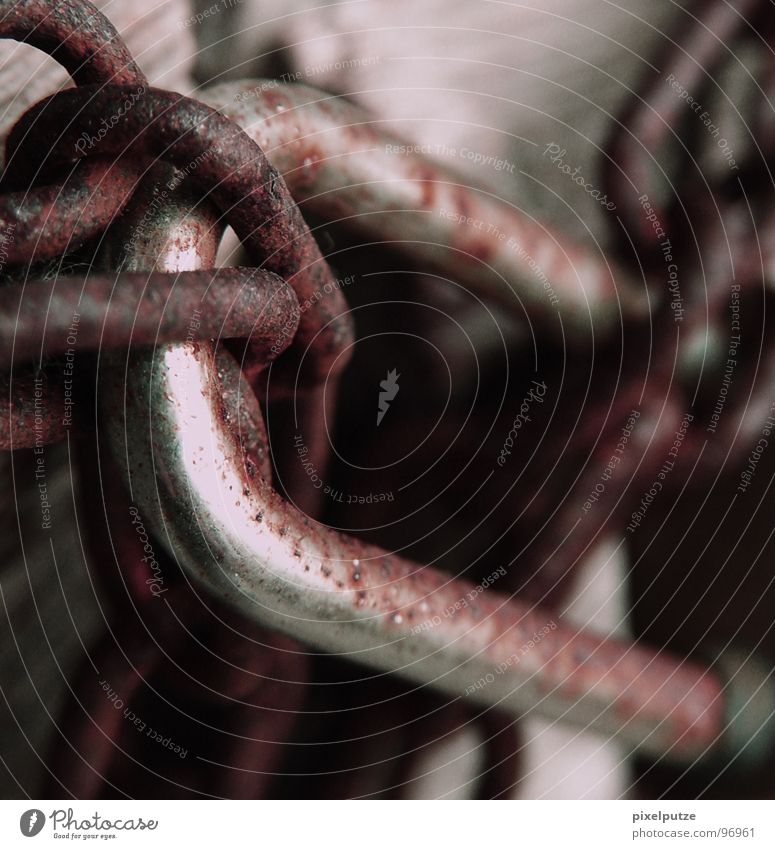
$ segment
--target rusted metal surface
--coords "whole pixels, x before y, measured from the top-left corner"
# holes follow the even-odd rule
[[[299,378],[311,383],[333,377],[333,369],[342,369],[347,361],[346,351],[353,338],[351,320],[343,295],[279,173],[271,166],[261,150],[238,126],[208,106],[178,94],[150,88],[118,120],[111,131],[95,145],[95,153],[119,155],[131,150],[133,155],[167,162],[185,171],[197,163],[189,178],[220,210],[261,267],[279,274],[293,286],[301,303],[313,298],[317,309],[304,312],[293,346],[303,367]],[[54,156],[70,162],[84,153],[76,145],[84,132],[96,138],[103,116],[111,114],[112,105],[127,95],[125,88],[106,86],[96,89],[89,87],[58,93],[32,108],[18,123],[7,140],[9,153],[20,156],[23,163],[34,163],[35,152],[26,141],[27,127],[59,139]]]
[[[59,0],[55,4],[42,0],[4,0],[0,4],[0,38],[9,38],[27,43],[48,53],[66,68],[77,85],[111,82],[129,85],[146,80],[112,23],[89,0]]]
[[[94,562],[119,625],[97,652],[111,695],[88,667],[65,722],[67,742],[55,751],[52,787],[88,795],[142,789],[150,765],[160,764],[156,794],[262,795],[302,703],[307,665],[294,639],[435,689],[464,715],[473,703],[501,710],[497,728],[531,713],[597,730],[659,758],[684,763],[767,752],[774,696],[766,665],[756,657],[723,655],[719,667],[571,628],[554,612],[578,564],[602,533],[623,525],[679,440],[680,456],[671,486],[714,473],[719,462],[744,456],[758,436],[767,390],[755,387],[760,361],[747,354],[725,416],[711,440],[689,426],[708,377],[723,371],[730,296],[755,294],[762,265],[750,256],[756,230],[738,197],[723,200],[721,219],[709,214],[701,191],[689,192],[687,205],[663,198],[648,156],[673,138],[679,107],[649,82],[611,145],[612,187],[643,265],[588,253],[503,201],[405,149],[354,107],[306,88],[256,81],[210,89],[205,103],[150,87],[111,26],[86,2],[1,4],[0,37],[18,38],[48,51],[70,71],[79,88],[54,95],[31,109],[11,132],[0,206],[3,264],[57,257],[99,236],[102,270],[85,276],[20,282],[8,287],[0,321],[2,368],[52,355],[43,380],[27,371],[3,377],[2,448],[36,447],[79,433],[99,387],[103,444],[78,447],[92,512]],[[299,487],[300,466],[286,464],[287,438],[273,455],[257,396],[304,430],[310,454],[324,469],[337,382],[354,340],[348,305],[296,202],[312,215],[364,235],[500,304],[515,321],[558,331],[570,359],[592,333],[636,328],[639,339],[620,364],[615,400],[588,403],[565,447],[587,461],[560,494],[538,493],[529,515],[546,533],[528,553],[535,569],[517,596],[495,592],[330,530],[313,520],[319,505]],[[167,760],[114,718],[116,697],[198,749],[196,762]],[[717,63],[722,41],[736,37],[739,21],[723,3],[702,5],[712,37],[692,25],[685,34],[697,65]],[[700,272],[677,300],[666,283],[653,220],[685,239],[675,267]],[[212,270],[224,225],[232,225],[259,269]],[[629,447],[596,505],[599,521],[578,522],[579,505],[596,487],[626,428]],[[84,357],[83,404],[76,423],[68,407],[67,357]],[[218,712],[225,737],[202,732],[200,719],[165,712],[184,701],[198,717]],[[672,71],[699,88],[702,75],[681,58]],[[290,502],[279,497],[270,480],[275,466]],[[725,180],[705,187],[713,199],[730,188]],[[495,527],[511,522],[507,502],[495,517]],[[667,319],[681,310],[681,334]],[[287,348],[267,379],[264,367]]]
[[[135,272],[112,273],[94,272],[82,277],[58,277],[51,280],[33,280],[4,289],[4,307],[0,312],[0,368],[10,369],[12,363],[84,350],[109,349],[130,346],[149,346],[190,337],[195,340],[249,338],[251,356],[265,365],[274,359],[290,342],[299,319],[298,300],[288,284],[271,272],[247,268],[228,268],[211,271],[193,271],[180,275],[158,272],[143,274]]]
[[[706,667],[621,641],[600,638],[560,624],[546,611],[491,592],[478,592],[476,586],[318,526],[278,497],[264,479],[246,477],[238,446],[221,421],[219,391],[209,350],[197,343],[162,347],[150,358],[135,361],[134,368],[151,395],[117,387],[106,402],[107,422],[116,458],[137,498],[155,510],[149,517],[189,573],[221,599],[271,627],[379,669],[433,685],[458,698],[467,696],[523,716],[531,712],[597,729],[659,756],[690,762],[721,745],[726,726],[724,682]],[[149,464],[140,460],[151,456],[164,473],[165,488],[161,490]]]
[[[413,151],[413,146],[385,132],[368,114],[344,100],[302,85],[282,85],[270,80],[248,80],[215,86],[202,92],[202,99],[237,122],[259,144],[286,181],[295,199],[309,212],[391,246],[425,267],[459,281],[481,296],[501,303],[510,311],[538,322],[542,329],[559,334],[558,314],[568,334],[607,333],[623,321],[642,318],[649,312],[641,279],[613,261],[578,245],[487,189],[468,185],[464,177]]]
[[[245,474],[248,479],[252,479],[259,473],[266,481],[272,478],[271,454],[268,436],[258,402],[245,375],[232,355],[222,347],[215,352],[215,366],[222,393],[223,408],[225,424],[235,436],[243,453]]]
[[[0,195],[0,231],[5,262],[12,263],[38,261],[58,256],[81,247],[89,239],[102,233],[109,222],[128,200],[136,186],[138,176],[134,168],[122,163],[118,167],[105,160],[97,159],[77,165],[65,181],[43,187]]]
[[[39,174],[19,180],[22,163],[7,155],[2,184],[20,191],[0,196],[0,224],[7,253],[4,261],[13,263],[53,257],[78,247],[91,237],[100,234],[126,202],[136,184],[138,173],[131,164],[123,161],[119,167],[106,161],[85,162],[61,183],[61,169],[44,171],[53,179],[51,185],[33,189],[33,178],[39,181]],[[54,6],[42,0],[8,0],[0,4],[0,38],[23,41],[48,53],[67,69],[77,86],[111,83],[131,86],[135,94],[146,89],[147,80],[112,24],[87,0],[64,0]],[[40,137],[33,128],[36,147]]]
[[[202,597],[152,535],[144,508],[113,474],[107,450],[97,448],[102,473],[93,477],[94,511],[107,514],[105,524],[92,520],[87,526],[98,580],[117,624],[98,645],[93,662],[85,662],[78,678],[79,699],[70,704],[61,729],[66,743],[54,747],[48,793],[74,792],[91,796],[111,794],[253,798],[264,795],[283,754],[280,744],[290,734],[302,705],[306,659],[295,642],[281,635],[268,633],[212,599]],[[118,280],[127,284],[129,305],[133,303],[132,283],[145,280],[156,300],[175,284],[184,289],[183,314],[202,300],[200,291],[212,281],[215,291],[204,295],[213,312],[204,322],[232,321],[240,336],[255,329],[258,338],[248,355],[257,362],[268,325],[260,314],[267,309],[283,322],[298,323],[298,301],[288,285],[269,272],[246,269],[202,270],[214,262],[222,231],[208,204],[195,210],[178,195],[155,207],[152,219],[144,215],[157,190],[154,181],[144,183],[102,253],[103,264],[120,255],[122,267],[132,269],[117,275],[95,272],[97,284]],[[225,349],[201,342],[213,354],[213,378],[218,381],[221,421],[241,447],[245,479],[271,474],[267,439],[258,404],[239,365]],[[100,363],[100,386],[132,386],[141,395],[146,389],[116,352]],[[228,313],[247,297],[246,309],[230,320]],[[142,238],[130,237],[144,220]],[[81,461],[86,467],[90,449],[83,447]]]
[[[702,2],[687,20],[680,38],[683,51],[666,50],[658,73],[650,70],[611,141],[608,191],[621,211],[651,289],[666,299],[654,314],[639,364],[636,357],[622,369],[615,400],[605,409],[590,403],[581,416],[577,444],[592,445],[587,464],[550,520],[552,530],[530,554],[537,559],[537,570],[526,590],[532,600],[555,604],[596,540],[609,530],[626,528],[655,487],[668,489],[676,498],[684,486],[713,485],[727,469],[744,468],[761,448],[762,431],[771,410],[771,375],[774,368],[770,334],[764,323],[772,280],[766,267],[772,244],[767,227],[769,206],[756,191],[756,180],[768,184],[772,181],[765,161],[757,178],[752,177],[753,166],[730,165],[722,176],[702,164],[702,155],[725,142],[705,130],[695,105],[710,102],[713,72],[722,64],[730,42],[761,16],[763,7],[752,1],[732,10],[726,3]],[[638,418],[627,452],[616,451],[634,409]],[[597,488],[602,492],[593,509],[601,519],[592,523],[580,508]],[[660,168],[670,146],[675,147],[673,172]],[[616,472],[603,482],[600,475],[614,459]],[[748,141],[758,149],[759,136]]]
[[[255,143],[233,123],[205,105],[167,92],[149,89],[95,147],[95,153],[120,155],[129,147],[133,155],[166,162],[180,169],[166,185],[177,185],[181,179],[197,187],[221,212],[243,242],[254,261],[286,278],[304,306],[296,332],[288,325],[282,333],[292,339],[291,356],[283,358],[271,375],[278,400],[285,386],[291,402],[277,415],[298,423],[308,435],[309,446],[317,468],[325,469],[328,446],[324,432],[315,437],[324,398],[318,385],[325,383],[325,399],[331,407],[336,403],[336,378],[349,361],[353,339],[352,320],[338,280],[334,277],[282,179]],[[77,146],[82,135],[97,136],[102,116],[110,112],[110,104],[127,92],[106,87],[96,91],[82,89],[57,95],[30,111],[12,131],[7,149],[35,168],[34,151],[16,149],[28,126],[35,126],[38,132],[55,132],[66,158],[84,154]],[[318,509],[320,495],[306,488],[294,491],[295,451],[284,445],[277,452],[277,465],[288,470],[284,477],[291,493],[311,515]],[[78,134],[70,123],[73,107],[78,115]],[[246,364],[250,380],[256,376],[251,358]],[[159,200],[166,200],[171,190],[160,188]]]
[[[68,426],[64,423],[66,419],[65,396],[59,370],[49,369],[17,373],[12,377],[0,374],[0,395],[2,402],[0,409],[0,450],[15,450],[29,448],[39,449],[46,445],[64,440],[68,433]]]

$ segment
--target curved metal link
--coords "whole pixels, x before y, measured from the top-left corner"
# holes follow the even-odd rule
[[[489,301],[496,301],[552,334],[585,335],[591,330],[604,336],[621,323],[645,318],[649,310],[643,283],[619,265],[578,245],[490,190],[470,186],[458,174],[415,152],[412,146],[384,131],[367,113],[352,104],[303,85],[283,85],[271,80],[248,80],[205,88],[200,98],[238,123],[266,152],[303,208],[327,221],[340,223],[381,244],[387,244],[417,263],[456,280]]]
[[[300,301],[315,297],[317,309],[304,313],[293,345],[303,366],[299,376],[291,372],[292,383],[302,379],[311,384],[334,377],[334,371],[344,368],[353,334],[351,318],[344,297],[284,182],[256,144],[237,125],[203,103],[163,90],[150,88],[116,122],[110,133],[99,137],[100,121],[127,92],[123,87],[105,86],[97,89],[88,87],[60,92],[32,107],[18,122],[8,138],[8,149],[34,172],[37,164],[35,146],[28,140],[27,127],[59,140],[57,148],[45,155],[49,164],[72,161],[86,154],[78,142],[84,132],[101,140],[95,144],[95,153],[121,155],[128,153],[186,168],[193,162],[199,163],[189,177],[218,208],[264,269],[278,273],[294,287]]]
[[[731,698],[724,681],[707,669],[669,654],[559,626],[550,614],[490,591],[480,594],[474,585],[320,527],[278,497],[264,479],[246,477],[240,449],[223,423],[221,393],[210,352],[194,345],[164,345],[150,357],[133,358],[132,369],[144,391],[127,395],[120,385],[111,391],[104,410],[115,457],[121,463],[129,486],[169,551],[199,583],[258,622],[359,662],[439,688],[456,698],[467,696],[507,710],[518,717],[534,712],[595,729],[658,756],[691,762],[733,738],[738,749],[724,751],[724,757],[737,756],[762,729],[745,714],[736,716],[730,733],[725,706]],[[758,701],[775,708],[775,690],[763,666],[743,701],[757,693],[756,715],[767,716]]]
[[[434,686],[457,702],[468,699],[521,717],[532,712],[618,737],[634,749],[679,762],[745,759],[749,764],[770,750],[775,687],[758,658],[723,655],[717,669],[638,645],[576,631],[528,600],[552,598],[601,530],[591,522],[575,530],[579,502],[592,488],[635,406],[645,424],[633,438],[634,450],[606,491],[607,524],[622,521],[693,409],[692,383],[706,364],[718,368],[724,314],[737,268],[743,291],[757,285],[757,265],[745,256],[752,238],[740,204],[727,201],[722,225],[691,209],[704,234],[700,252],[711,267],[704,289],[695,284],[686,299],[686,331],[679,340],[662,320],[671,306],[648,267],[650,291],[624,267],[582,250],[489,192],[464,186],[456,175],[415,155],[355,108],[310,89],[253,81],[212,88],[201,102],[149,87],[115,32],[89,4],[68,0],[55,8],[37,1],[1,5],[0,37],[22,38],[49,51],[69,69],[80,88],[54,95],[32,108],[10,133],[5,190],[49,180],[29,194],[8,191],[0,200],[0,226],[19,228],[5,261],[19,262],[59,255],[111,227],[103,252],[104,265],[121,271],[9,286],[0,319],[0,359],[6,369],[26,360],[63,354],[68,313],[82,309],[80,345],[120,348],[136,343],[156,348],[100,363],[102,419],[132,496],[172,558],[217,599],[259,623],[391,674]],[[580,346],[589,333],[658,319],[654,340],[660,352],[646,376],[633,368],[611,406],[586,410],[575,442],[592,449],[590,462],[569,488],[570,497],[550,515],[550,532],[569,543],[559,550],[544,543],[530,554],[543,568],[519,600],[463,581],[320,526],[273,490],[264,422],[249,382],[288,344],[295,353],[280,360],[286,403],[301,372],[307,395],[293,398],[310,421],[323,411],[322,383],[344,367],[353,335],[347,304],[296,203],[314,214],[396,248],[422,265],[459,279],[473,292],[549,329],[573,328],[568,338]],[[612,188],[639,249],[653,252],[653,231],[631,180],[659,195],[647,147],[664,145],[680,102],[646,86],[642,110],[628,116],[629,134],[614,138]],[[727,416],[710,446],[691,433],[682,452],[683,469],[704,472],[721,457],[741,459],[757,432],[764,392],[749,361],[750,396],[736,388],[736,416]],[[26,446],[41,376],[19,372],[3,379],[7,399],[2,422],[8,448]],[[224,223],[230,223],[263,269],[212,270]],[[35,441],[62,438],[65,407],[54,387],[46,387],[52,420],[35,433]],[[128,693],[161,668],[159,651],[151,647],[126,680]],[[213,335],[245,340],[243,369],[207,341]],[[735,35],[739,17],[716,3],[715,38]],[[688,33],[700,56],[716,57],[716,46],[693,28]],[[129,578],[133,602],[147,614],[148,584]],[[741,234],[738,251],[724,258],[725,224]],[[159,203],[159,183],[179,184],[182,174],[196,192],[165,191]],[[132,94],[132,102],[102,134],[105,115]],[[676,223],[678,214],[654,197],[655,215]],[[118,227],[114,222],[147,165],[147,172]],[[207,309],[194,342],[190,315]],[[83,159],[65,182],[50,175]],[[39,144],[41,136],[57,140],[50,150]],[[325,444],[312,446],[324,464]]]

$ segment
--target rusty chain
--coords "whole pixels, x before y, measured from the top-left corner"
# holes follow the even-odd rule
[[[758,757],[752,744],[773,705],[766,665],[760,658],[725,654],[715,665],[580,631],[554,618],[580,561],[603,532],[633,522],[645,490],[665,479],[676,493],[689,479],[710,480],[724,462],[742,463],[756,442],[772,361],[754,350],[735,353],[741,328],[727,318],[772,285],[756,241],[770,214],[755,185],[769,175],[769,156],[711,184],[691,171],[702,130],[686,145],[676,132],[685,106],[658,81],[647,80],[610,142],[607,185],[628,235],[614,260],[572,243],[517,208],[419,156],[391,157],[383,152],[394,140],[352,105],[299,86],[263,86],[256,81],[212,87],[199,100],[151,87],[108,21],[86,0],[2,3],[0,34],[46,50],[69,71],[76,87],[52,95],[31,108],[8,134],[0,207],[7,280],[0,315],[0,353],[6,402],[0,416],[3,449],[36,449],[78,435],[85,510],[106,511],[105,528],[91,530],[90,550],[116,622],[83,672],[54,755],[50,789],[85,796],[142,792],[152,780],[155,794],[257,796],[268,792],[303,696],[308,664],[299,641],[438,689],[452,699],[447,716],[498,707],[497,733],[530,712],[600,730],[653,757],[685,762]],[[566,443],[542,447],[537,478],[553,473],[558,454],[585,456],[584,468],[553,493],[539,487],[522,512],[543,532],[516,544],[510,514],[495,513],[494,529],[505,548],[523,546],[532,565],[504,589],[487,589],[320,525],[322,502],[300,469],[293,444],[271,445],[265,417],[280,431],[305,433],[309,457],[323,471],[330,459],[324,422],[345,398],[337,387],[356,340],[350,307],[302,212],[311,220],[332,222],[445,276],[573,351],[588,346],[588,328],[607,341],[623,327],[636,343],[622,353],[615,393],[586,396]],[[703,63],[667,53],[661,69],[697,92],[742,25],[738,13],[767,14],[750,0],[733,14],[725,3],[697,4],[704,21],[681,36]],[[159,751],[116,747],[120,717],[95,683],[94,666],[134,711],[175,729],[176,740],[196,741],[202,763],[157,767]],[[236,232],[253,266],[217,269],[216,252],[227,224]],[[696,424],[712,416],[715,387],[731,357],[739,373],[710,432]],[[617,466],[593,504],[600,521],[579,521],[579,507],[599,490],[602,469],[617,455]],[[76,334],[79,365],[94,378],[73,389],[70,371]],[[656,153],[677,147],[675,174],[667,180]],[[66,259],[84,272],[43,274],[45,262]],[[525,258],[541,256],[555,304]],[[688,283],[677,297],[665,275],[674,264]],[[540,631],[540,645],[518,665],[509,660]],[[172,706],[184,695],[191,707],[188,717]],[[517,255],[502,233],[526,247]],[[152,569],[142,555],[155,545]]]

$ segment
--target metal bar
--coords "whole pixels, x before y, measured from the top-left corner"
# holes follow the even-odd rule
[[[33,280],[3,290],[4,299],[0,309],[0,368],[9,369],[12,364],[29,359],[59,355],[76,348],[80,350],[149,345],[189,338],[193,340],[250,338],[252,355],[266,365],[290,344],[300,316],[298,300],[288,284],[271,272],[248,268],[226,268],[207,271],[190,271],[183,274],[152,272],[91,273],[87,276],[58,277],[51,280]]]

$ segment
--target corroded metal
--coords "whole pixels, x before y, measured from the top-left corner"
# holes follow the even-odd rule
[[[0,196],[0,228],[3,240],[5,262],[30,262],[56,256],[79,247],[90,238],[102,232],[128,200],[140,174],[133,164],[123,160],[120,164],[97,160],[81,165],[61,181],[61,169],[46,168],[21,179],[22,163],[11,154],[5,158],[3,178],[6,193]],[[77,86],[112,83],[129,86],[135,96],[146,89],[147,80],[113,25],[87,0],[64,0],[53,5],[43,0],[3,0],[0,4],[0,38],[21,41],[47,52],[67,70]],[[48,185],[34,187],[32,182],[40,182],[41,176],[48,177]],[[39,148],[34,126],[31,131]]]
[[[66,398],[59,371],[49,368],[35,371],[29,370],[18,372],[12,378],[8,375],[0,375],[0,450],[39,449],[43,446],[64,440],[68,433]]]
[[[271,272],[248,268],[227,268],[208,271],[189,271],[183,274],[152,272],[91,273],[85,276],[58,277],[50,280],[31,280],[4,290],[4,303],[0,311],[0,368],[8,368],[15,362],[64,354],[68,351],[108,349],[130,346],[150,346],[189,337],[196,340],[250,338],[251,355],[264,365],[272,361],[290,343],[299,320],[299,305],[293,290],[280,278]]]
[[[512,313],[524,315],[554,333],[559,332],[558,313],[569,334],[594,332],[605,334],[621,322],[644,317],[649,312],[642,281],[616,263],[581,246],[487,189],[469,185],[465,177],[414,151],[414,147],[384,131],[367,113],[345,100],[303,85],[280,84],[270,80],[247,80],[204,89],[201,98],[238,123],[262,148],[285,179],[295,199],[311,214],[354,230],[380,244],[387,244],[416,262],[464,284],[479,295],[502,304]]]
[[[124,162],[117,163],[96,159],[80,164],[74,168],[66,180],[41,187],[0,195],[0,231],[5,262],[12,263],[38,261],[55,257],[78,248],[91,238],[100,234],[129,199],[137,184],[138,175],[135,169]]]
[[[623,520],[693,414],[692,382],[707,363],[718,368],[729,296],[757,285],[757,264],[748,256],[755,233],[741,204],[725,201],[723,226],[699,214],[697,195],[690,198],[710,276],[670,304],[649,259],[644,277],[581,249],[485,190],[467,187],[457,175],[417,156],[350,105],[305,88],[257,81],[210,89],[204,103],[149,87],[112,27],[87,3],[67,1],[53,8],[41,2],[1,3],[0,37],[19,38],[48,51],[67,68],[80,88],[54,95],[31,109],[11,132],[0,207],[2,263],[59,256],[112,228],[101,252],[105,266],[122,271],[54,281],[35,280],[8,289],[0,321],[2,364],[96,348],[132,348],[128,360],[115,353],[98,364],[103,421],[129,489],[114,488],[108,515],[131,494],[168,553],[169,588],[140,561],[134,531],[121,539],[120,584],[153,636],[121,620],[133,661],[123,670],[112,645],[101,646],[99,658],[134,700],[144,679],[174,683],[177,696],[197,689],[161,659],[157,634],[173,655],[202,660],[202,676],[238,700],[255,694],[255,677],[274,674],[258,651],[244,659],[228,634],[211,642],[238,670],[209,677],[206,660],[151,607],[163,592],[209,637],[198,607],[202,585],[229,609],[323,649],[443,691],[520,717],[531,713],[594,728],[652,755],[682,762],[714,756],[730,760],[768,751],[774,698],[767,666],[756,657],[724,654],[715,666],[575,630],[529,599],[551,599],[602,530]],[[518,599],[466,582],[324,528],[279,497],[272,487],[268,439],[253,387],[266,363],[290,345],[294,353],[277,363],[287,398],[300,379],[306,393],[298,398],[314,453],[325,456],[327,436],[319,421],[354,340],[347,304],[295,201],[315,215],[389,245],[519,316],[568,333],[570,342],[621,324],[657,320],[654,368],[625,377],[615,403],[587,408],[573,446],[590,449],[590,464],[570,485],[565,502],[548,517],[551,543],[531,553],[540,574]],[[676,204],[665,203],[645,148],[664,146],[679,115],[680,101],[649,85],[626,122],[633,133],[613,139],[611,185],[638,249],[654,253],[654,219],[678,227]],[[2,447],[36,447],[71,433],[60,368],[49,363],[43,376],[29,372],[3,377]],[[692,432],[682,435],[681,467],[703,471],[725,458],[740,459],[758,434],[765,394],[735,390],[735,416],[726,416],[710,448]],[[673,70],[699,86],[700,65],[718,61],[720,42],[734,35],[741,22],[723,3],[709,3],[710,35],[689,27],[692,56]],[[578,504],[594,488],[635,408],[642,423],[599,505],[606,518],[577,526]],[[93,702],[104,732],[90,769],[71,779],[96,793],[113,757],[111,711],[100,692]],[[224,224],[231,224],[261,268],[210,272]],[[250,768],[254,754],[265,768],[278,756],[258,747],[232,745],[223,759],[234,774]],[[229,712],[232,733],[261,733],[261,719],[239,709]],[[213,351],[208,337],[247,339],[237,364],[229,349]],[[666,318],[676,308],[687,315],[680,344]],[[723,254],[727,223],[738,246],[728,270]],[[260,793],[260,782],[233,780],[235,794]],[[69,726],[86,749],[90,737],[76,717]],[[290,654],[294,645],[273,634],[268,640]],[[195,581],[172,575],[177,559]],[[281,711],[299,705],[297,685]],[[273,729],[280,738],[289,731],[286,717]],[[115,225],[141,174],[139,191]],[[652,197],[648,209],[632,185]],[[213,694],[194,694],[210,709]]]
[[[192,795],[252,798],[263,795],[283,751],[278,743],[288,737],[302,705],[305,659],[291,639],[261,630],[212,599],[202,599],[199,589],[181,576],[175,562],[152,537],[145,509],[111,472],[108,456],[102,458],[98,488],[106,487],[99,510],[106,512],[106,528],[94,520],[87,529],[95,555],[97,578],[109,596],[114,623],[78,676],[78,703],[71,703],[63,721],[63,733],[82,756],[73,760],[65,746],[54,747],[50,788],[64,787],[85,796],[97,796],[116,781],[130,794]],[[212,269],[223,228],[208,204],[197,205],[180,192],[146,213],[157,191],[153,180],[145,181],[105,245],[100,264],[120,263],[125,270],[117,275],[96,271],[97,288],[115,276],[126,284],[128,303],[136,301],[136,285],[145,278],[155,298],[175,284],[184,288],[183,311],[174,321],[177,329],[198,290],[213,284],[200,303],[214,307],[203,323],[213,329],[220,315],[241,335],[251,328],[251,314],[259,320],[250,356],[257,361],[262,350],[271,358],[271,345],[280,350],[291,342],[292,332],[276,340],[263,335],[274,320],[259,313],[268,309],[282,323],[298,323],[299,305],[290,287],[273,274],[252,269]],[[271,474],[267,439],[258,404],[239,365],[227,350],[204,339],[219,392],[221,422],[241,447],[245,479]],[[117,350],[100,359],[99,386],[120,387],[129,394],[143,395],[148,388]],[[228,307],[238,308],[245,297],[247,310],[229,320]],[[171,705],[181,712],[171,725],[164,711]],[[136,733],[150,724],[154,737]]]
[[[38,164],[26,131],[31,127],[58,140],[58,147],[47,159],[68,162],[85,155],[77,143],[84,133],[98,139],[94,153],[120,155],[132,151],[132,155],[177,166],[215,204],[262,268],[278,273],[294,287],[300,302],[314,298],[316,309],[304,311],[293,346],[302,367],[299,376],[292,370],[288,380],[313,383],[330,378],[346,365],[348,348],[353,338],[352,322],[344,297],[281,176],[266,158],[261,150],[237,125],[203,103],[167,91],[150,88],[116,122],[109,133],[99,136],[102,117],[111,114],[112,105],[127,95],[126,88],[107,86],[63,91],[32,107],[15,126],[8,139],[9,154],[16,155],[34,172]]]
[[[128,393],[116,386],[106,401],[106,420],[116,459],[158,533],[189,573],[218,597],[256,620],[324,649],[440,689],[456,698],[467,696],[522,716],[532,712],[598,730],[652,754],[689,762],[724,745],[726,725],[724,681],[705,666],[623,641],[603,638],[559,624],[552,614],[425,567],[319,526],[278,497],[264,479],[245,476],[240,448],[222,422],[221,395],[208,348],[197,343],[160,347],[152,357],[135,358],[132,368],[150,392]],[[735,723],[735,730],[746,729],[746,720]],[[159,478],[150,469],[164,469]]]
[[[145,79],[119,34],[109,20],[89,0],[59,0],[55,4],[42,0],[1,0],[0,5],[0,38],[9,38],[27,43],[48,53],[67,69],[76,84],[81,85],[110,82],[129,85]]]

